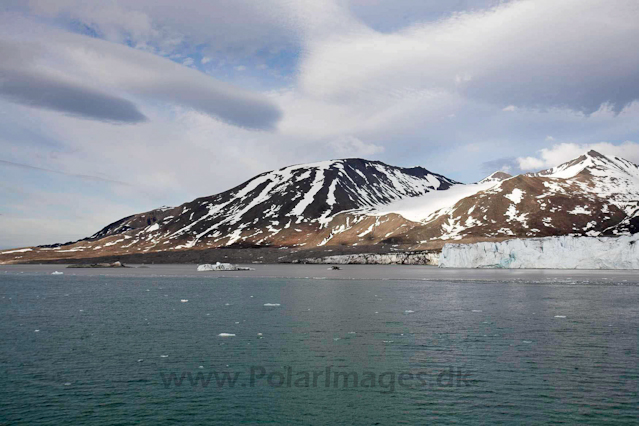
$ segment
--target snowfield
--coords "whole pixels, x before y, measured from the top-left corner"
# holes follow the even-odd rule
[[[399,199],[388,204],[378,206],[368,214],[382,216],[388,214],[394,213],[398,214],[411,221],[417,222],[426,221],[436,217],[434,213],[443,214],[440,210],[445,209],[449,209],[462,199],[497,186],[502,182],[490,181],[485,183],[467,184],[459,184],[453,185],[446,190],[441,191],[432,191],[420,196]]]
[[[439,266],[446,268],[497,268],[532,269],[639,269],[639,233],[632,236],[610,237],[580,237],[566,236],[526,239],[514,239],[496,243],[486,242],[471,244],[448,244],[444,245],[440,258]]]

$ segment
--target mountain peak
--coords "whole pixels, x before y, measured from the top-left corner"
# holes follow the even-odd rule
[[[606,157],[602,154],[594,150],[589,150],[585,155],[590,157],[597,158],[604,158]]]
[[[552,168],[531,175],[537,176],[566,179],[573,178],[585,170],[592,174],[604,176],[611,174],[616,174],[629,175],[633,177],[639,178],[639,166],[627,160],[617,157],[604,155],[594,150],[591,150],[586,153],[574,159]]]
[[[508,179],[512,177],[512,175],[502,171],[497,171],[495,172],[478,182],[479,184],[500,182],[504,180]]]

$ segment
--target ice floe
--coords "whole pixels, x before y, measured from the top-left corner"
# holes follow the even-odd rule
[[[197,267],[197,271],[201,272],[210,271],[247,271],[254,270],[254,268],[246,267],[242,267],[230,264],[231,263],[223,263],[217,262],[214,264],[202,264]]]

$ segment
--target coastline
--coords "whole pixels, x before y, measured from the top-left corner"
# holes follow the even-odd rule
[[[216,279],[238,278],[253,279],[295,279],[316,281],[319,286],[323,280],[366,281],[390,281],[439,282],[443,284],[457,282],[480,285],[484,282],[509,281],[523,284],[610,285],[639,285],[639,274],[632,270],[578,270],[556,269],[472,269],[442,268],[424,265],[343,265],[340,270],[331,270],[324,264],[238,264],[255,268],[250,271],[217,271],[197,272],[197,264],[166,264],[140,265],[132,264],[127,268],[66,268],[59,264],[31,265],[0,265],[0,277],[15,276],[47,276],[58,270],[65,273],[54,278],[61,280],[88,277],[101,277],[106,276],[126,278],[144,277],[167,278],[193,277],[214,283]]]

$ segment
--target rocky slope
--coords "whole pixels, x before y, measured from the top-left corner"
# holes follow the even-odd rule
[[[262,174],[230,190],[213,196],[200,198],[173,208],[162,208],[124,218],[107,226],[93,235],[79,242],[33,248],[18,252],[12,250],[0,254],[0,261],[26,261],[36,259],[122,256],[140,253],[165,252],[222,247],[242,248],[259,247],[313,247],[345,242],[352,244],[360,240],[365,243],[379,243],[382,238],[370,238],[372,228],[390,233],[396,228],[409,225],[409,221],[397,215],[388,215],[382,218],[361,213],[393,201],[445,190],[458,183],[420,167],[408,168],[393,167],[380,162],[357,159],[347,159],[292,166]],[[342,233],[341,238],[333,238]]]
[[[318,255],[333,255],[346,248],[375,247],[374,253],[439,249],[447,242],[498,241],[515,237],[526,238],[565,235],[609,236],[634,234],[639,230],[639,166],[620,158],[607,156],[592,151],[563,165],[537,173],[514,176],[498,172],[475,184],[464,185],[420,167],[402,168],[360,159],[337,160],[289,167],[259,175],[233,189],[213,196],[200,198],[177,207],[167,207],[127,217],[107,226],[89,238],[72,243],[0,252],[0,263],[127,257],[139,259],[142,254],[162,262],[195,257],[186,253],[217,248],[238,249],[255,247],[298,251],[311,250]]]
[[[421,222],[422,226],[413,228],[403,236],[408,240],[430,242],[432,246],[437,241],[470,241],[512,238],[525,238],[563,235],[610,236],[633,234],[639,230],[639,166],[623,159],[604,155],[591,151],[576,159],[555,168],[532,174],[526,174],[508,178],[492,183],[480,183],[474,185],[475,192],[433,213],[426,207],[421,217],[412,217]],[[428,206],[428,195],[410,201]],[[470,190],[473,184],[465,187]]]

